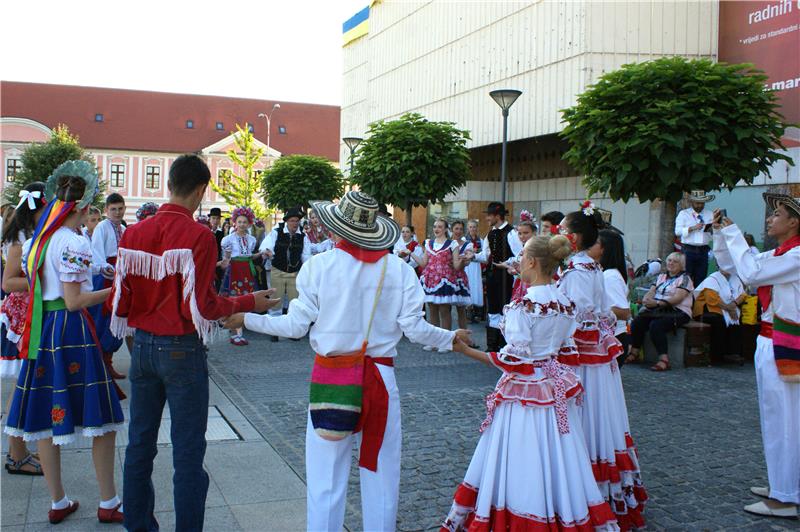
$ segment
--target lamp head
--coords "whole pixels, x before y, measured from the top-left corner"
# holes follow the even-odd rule
[[[507,111],[512,106],[516,100],[522,93],[522,91],[511,89],[500,89],[498,90],[494,90],[489,93],[490,95],[503,111]]]
[[[266,118],[266,115],[263,113],[259,113],[258,116],[258,118]]]
[[[348,147],[351,152],[355,150],[357,146],[361,143],[363,139],[362,138],[354,137],[346,137],[342,139],[343,141]]]
[[[281,107],[282,106],[278,103],[276,103],[274,104],[272,109],[274,110],[276,109],[280,109]]]

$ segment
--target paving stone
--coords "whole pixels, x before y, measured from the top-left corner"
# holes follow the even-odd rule
[[[656,374],[633,364],[622,369],[632,433],[639,450],[644,483],[651,498],[645,512],[649,530],[800,530],[800,522],[768,520],[744,513],[741,508],[753,500],[747,492],[750,485],[767,485],[760,433],[753,366],[690,368]],[[480,435],[478,429],[485,415],[484,399],[498,380],[499,372],[454,353],[428,353],[404,339],[399,345],[396,372],[401,395],[403,436],[398,530],[435,530],[449,509],[455,487],[461,481]],[[249,346],[233,348],[221,343],[211,349],[209,360],[212,378],[253,426],[300,477],[304,479],[304,445],[309,377],[312,365],[312,351],[307,341],[270,343],[267,338],[248,332]],[[350,530],[361,530],[357,459],[354,454],[345,526]],[[474,334],[483,343],[483,328],[477,327]]]

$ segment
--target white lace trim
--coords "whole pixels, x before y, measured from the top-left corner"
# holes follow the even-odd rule
[[[22,337],[21,335],[14,333],[11,329],[10,319],[6,313],[0,313],[0,324],[5,325],[7,333],[6,335],[6,339],[14,343],[18,343]]]
[[[110,325],[111,332],[118,338],[123,338],[134,333],[135,329],[128,326],[127,318],[118,317],[117,312],[122,282],[126,275],[134,275],[141,276],[154,281],[160,281],[171,275],[181,275],[183,282],[183,300],[188,300],[192,317],[192,321],[203,343],[207,345],[217,337],[220,331],[220,327],[216,321],[208,320],[203,317],[199,310],[195,294],[195,267],[192,250],[184,248],[168,250],[161,256],[138,250],[119,248],[117,257],[116,272],[114,283],[114,296],[112,304],[112,317]]]
[[[9,435],[22,438],[26,442],[36,441],[47,438],[52,438],[54,445],[64,445],[69,444],[75,441],[76,435],[74,432],[70,434],[54,436],[52,429],[48,429],[35,432],[26,432],[23,430],[6,425],[4,432]],[[92,438],[102,436],[110,432],[119,432],[125,429],[125,423],[114,423],[96,427],[88,427],[74,426],[75,431],[80,430],[80,436],[88,438]]]
[[[0,361],[0,378],[18,378],[20,370],[21,370],[22,360],[18,359],[4,359]]]

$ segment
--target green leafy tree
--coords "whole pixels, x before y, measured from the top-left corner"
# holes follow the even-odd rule
[[[561,134],[571,145],[564,158],[584,175],[584,184],[589,192],[608,194],[612,199],[626,201],[635,196],[640,202],[662,200],[664,204],[660,253],[671,248],[676,206],[684,192],[699,189],[709,191],[724,188],[732,189],[740,180],[750,184],[756,176],[778,160],[792,161],[777,150],[783,147],[780,140],[787,126],[778,112],[778,102],[774,93],[764,89],[768,77],[748,64],[734,65],[672,57],[626,66],[606,74],[579,96],[576,105],[563,111],[563,118],[567,125]]]
[[[20,191],[27,185],[36,181],[46,182],[48,178],[59,165],[70,160],[84,160],[96,165],[95,159],[80,145],[78,137],[70,132],[66,125],[59,124],[52,131],[49,139],[43,143],[32,143],[26,148],[21,157],[22,168],[5,188],[4,195],[11,202],[15,204],[18,200]],[[99,180],[99,192],[94,201],[95,206],[102,207],[104,200],[105,181]]]
[[[292,207],[299,206],[307,208],[311,200],[330,200],[340,197],[344,191],[344,180],[339,169],[335,167],[325,158],[307,155],[290,155],[279,158],[263,175],[263,189],[267,204],[271,207],[285,211]]]
[[[266,220],[271,213],[265,206],[261,192],[261,180],[256,166],[264,155],[264,150],[255,144],[255,139],[249,128],[249,124],[245,123],[244,128],[236,124],[237,132],[234,136],[236,148],[228,150],[226,156],[242,171],[226,171],[220,177],[218,182],[212,179],[210,183],[212,189],[220,195],[231,208],[242,206],[250,207],[258,218]]]
[[[405,211],[407,224],[411,225],[412,207],[442,202],[446,196],[464,185],[470,171],[470,156],[465,142],[471,138],[468,131],[458,129],[451,122],[433,122],[416,113],[408,113],[393,121],[379,121],[370,125],[367,139],[362,142],[357,154],[352,182],[366,193],[374,197],[380,202],[402,207]]]

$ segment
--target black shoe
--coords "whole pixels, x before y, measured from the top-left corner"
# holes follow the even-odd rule
[[[278,342],[279,340],[278,336],[274,336],[274,335],[270,337],[270,338],[272,342]]]

